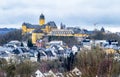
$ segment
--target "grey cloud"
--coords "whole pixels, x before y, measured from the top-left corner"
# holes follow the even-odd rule
[[[101,24],[116,25],[120,24],[120,15],[119,17],[120,11],[119,9],[120,5],[119,6],[120,1],[118,0],[51,0],[53,1],[49,0],[2,0],[0,4],[0,24],[23,24],[21,23],[25,21],[25,22],[38,23],[38,20],[40,13],[44,13],[47,21],[53,20],[57,23],[60,24],[58,23],[64,22],[66,24],[73,25],[77,25],[86,24],[90,25],[97,22]]]

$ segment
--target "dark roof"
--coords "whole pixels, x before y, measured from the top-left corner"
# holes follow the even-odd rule
[[[16,49],[12,51],[14,54],[20,54],[20,51],[17,49]]]
[[[74,31],[73,29],[74,33],[78,34],[76,33],[87,34],[93,34],[93,31],[89,31],[85,29],[81,30],[79,29],[74,29]]]
[[[40,28],[45,28],[46,25],[34,25],[27,23],[24,22],[22,25],[23,27],[24,25],[28,28],[35,28],[33,29],[37,28],[35,29]]]
[[[19,48],[23,51],[23,53],[27,52],[29,51],[25,48]]]
[[[53,28],[57,28],[57,27],[54,21],[51,21],[47,23],[47,25],[52,27]]]
[[[72,30],[73,32],[77,34],[78,33],[82,33],[82,30],[80,28],[74,27],[67,27],[68,30]]]
[[[46,55],[42,52],[40,52],[40,56],[44,56]]]
[[[40,19],[44,19],[45,18],[43,14],[41,14],[40,17]]]
[[[101,32],[105,32],[105,30],[102,26],[101,31]]]
[[[85,31],[87,32],[85,33],[90,35],[94,33],[94,31]]]
[[[50,56],[54,56],[52,52],[50,51],[52,50],[47,50],[45,51],[46,55],[50,57]]]
[[[22,25],[22,26],[26,26],[27,28],[36,29],[32,32],[37,33],[42,33],[44,32],[40,29],[44,29],[47,25],[51,27],[52,28],[57,28],[57,27],[54,21],[51,21],[46,24],[42,25],[33,25],[29,23],[25,23],[25,21]]]
[[[22,25],[22,26],[26,26],[28,28],[39,28],[41,26],[39,25],[33,25],[29,23],[25,23],[25,21]]]
[[[33,33],[42,33],[44,32],[40,29],[42,28],[38,28],[34,30]]]
[[[74,33],[82,33],[81,30],[81,29],[74,28],[74,30],[73,28]]]
[[[52,48],[54,47],[57,51],[58,50],[58,46],[56,45],[51,45],[51,49]]]

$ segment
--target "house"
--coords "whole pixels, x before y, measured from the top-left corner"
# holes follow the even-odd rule
[[[81,77],[82,74],[80,70],[76,67],[71,71],[66,73],[65,76],[66,77]]]
[[[58,49],[59,52],[64,52],[64,49],[61,45]]]
[[[15,54],[20,54],[20,55],[24,53],[27,53],[29,51],[24,47],[19,47],[15,48],[12,52]]]
[[[81,77],[82,74],[80,70],[76,67],[72,70],[73,71],[71,72],[77,76]]]
[[[109,48],[117,50],[118,48],[118,44],[117,40],[109,40],[108,39],[107,44],[104,45],[104,48]]]
[[[94,42],[95,46],[103,47],[107,44],[109,43],[105,40],[95,40]]]
[[[43,51],[39,52],[40,54],[40,60],[47,60],[47,54]]]
[[[15,55],[8,51],[0,51],[0,58],[6,59],[5,60],[9,63],[10,61],[15,62],[19,62],[18,57],[17,59],[17,55]]]
[[[55,55],[58,51],[59,47],[59,46],[60,45],[52,45],[48,48],[53,52],[54,52]]]
[[[47,54],[47,59],[50,60],[58,59],[57,58],[57,57],[55,53],[49,49],[46,49],[45,52],[46,56]]]
[[[53,71],[51,70],[49,70],[48,74],[50,75],[48,76],[47,77],[51,76],[49,77],[57,77]]]
[[[52,70],[47,71],[49,72],[44,73],[45,77],[64,77],[62,73],[58,72],[53,71],[55,72],[52,71]]]
[[[57,59],[57,55],[54,50],[53,50],[49,48],[45,49],[41,49],[35,50],[30,50],[29,55],[30,53],[30,59],[31,61],[44,60],[52,60]],[[39,54],[39,58],[38,56]]]
[[[39,70],[38,69],[35,73],[35,77],[45,77],[43,73]]]
[[[58,72],[57,74],[56,72],[56,77],[64,77],[63,74]]]
[[[9,51],[10,52],[14,50],[11,48],[4,47],[0,46],[0,51]]]
[[[0,54],[0,58],[4,58],[7,62],[9,61],[11,56],[7,53],[5,52],[7,51],[1,51]]]
[[[41,40],[37,40],[36,42],[36,46],[39,48],[44,48],[45,46],[45,42],[44,41],[40,39]]]
[[[47,54],[46,54],[44,49],[32,50],[32,48],[29,52],[30,60],[33,62],[35,62],[39,60],[47,60],[48,59]],[[39,54],[39,58],[38,56]]]
[[[87,39],[83,39],[81,43],[82,43],[84,49],[85,48],[91,50],[91,46],[93,42],[91,41],[93,40]]]
[[[0,58],[3,58],[7,60],[8,62],[13,56],[14,55],[10,52],[14,49],[4,47],[0,47]]]
[[[60,45],[50,45],[50,47],[49,48],[54,50],[58,50],[59,46]]]
[[[78,51],[78,47],[74,45],[72,48],[73,54],[76,54]]]
[[[38,51],[36,50],[30,49],[29,52],[29,56],[31,61],[33,62],[37,62],[37,57]]]
[[[6,47],[15,48],[21,45],[21,42],[20,42],[16,40],[13,40],[4,45]]]

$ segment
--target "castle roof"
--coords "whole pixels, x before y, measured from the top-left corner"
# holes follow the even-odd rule
[[[46,24],[42,25],[33,25],[29,23],[25,23],[25,21],[22,25],[22,26],[26,26],[27,28],[31,28],[35,29],[40,28],[42,29],[46,27],[46,26],[50,26],[52,28],[57,28],[57,27],[54,21],[51,21]]]
[[[40,29],[42,28],[38,28],[34,30],[33,33],[42,33],[44,32]]]
[[[41,14],[40,17],[40,19],[44,19],[45,18],[43,14]]]
[[[47,23],[47,25],[52,27],[53,28],[57,28],[57,27],[54,21],[51,21]]]
[[[29,23],[25,23],[25,21],[22,25],[22,26],[26,26],[28,28],[39,28],[41,26],[37,25],[33,25]]]
[[[42,26],[38,25],[33,25],[29,23],[23,23],[22,26],[26,26],[27,28],[31,28],[35,29],[39,28],[43,29],[41,28],[45,28],[46,25],[40,25]]]

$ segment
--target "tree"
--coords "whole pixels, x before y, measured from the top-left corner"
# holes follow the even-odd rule
[[[112,65],[112,60],[108,59],[103,60],[99,65],[97,74],[98,76],[99,77],[110,77],[110,72],[112,68],[111,69]]]
[[[38,52],[37,57],[37,61],[40,62],[40,52]]]
[[[101,61],[105,58],[105,54],[103,50],[97,48],[97,49],[88,50],[84,50],[77,54],[76,62],[75,62],[74,66],[78,67],[81,71],[82,73],[82,77],[95,77],[97,74],[98,66]]]
[[[24,47],[23,42],[21,42],[21,47]]]
[[[8,64],[6,67],[6,71],[7,77],[15,77],[16,73],[16,68],[15,64]]]
[[[33,39],[29,38],[27,44],[28,47],[33,47],[32,40]]]
[[[12,62],[12,60],[9,61],[9,65],[8,63],[5,59],[1,59],[0,62],[2,66],[1,65],[1,70],[5,72],[4,73],[7,75],[4,77],[8,76],[6,77],[15,77],[16,73],[16,63]]]
[[[6,43],[11,41],[12,40],[16,40],[21,41],[22,39],[22,34],[20,33],[22,33],[21,29],[17,29],[12,31],[11,31],[6,34],[2,35],[0,35],[1,39],[0,37],[0,45],[6,44]]]
[[[32,73],[34,72],[36,68],[36,64],[29,61],[26,61],[17,65],[17,70],[16,71],[19,76],[20,74],[20,77],[31,77]]]
[[[118,34],[112,33],[107,34],[100,31],[95,31],[95,33],[91,35],[90,36],[91,39],[98,40],[117,40],[118,41],[118,45],[120,45],[120,36],[116,35]]]
[[[99,48],[95,48],[91,50],[83,50],[77,54],[77,56],[74,66],[78,68],[82,73],[82,77],[97,77],[95,76],[102,77],[118,77],[120,73],[120,63],[116,61],[112,58],[114,58],[114,55],[108,54],[110,55],[106,55],[104,50]]]
[[[103,32],[99,31],[95,31],[94,34],[93,34],[90,36],[92,39],[103,40],[105,36],[104,36]]]
[[[7,63],[7,62],[4,58],[0,58],[0,69],[4,69],[4,67]]]
[[[74,68],[74,64],[76,60],[75,59],[76,55],[72,54],[74,53],[72,52],[68,55],[70,56],[66,56],[68,57],[63,59],[63,64],[64,62],[63,66],[65,70],[65,71],[69,71],[73,69]]]

